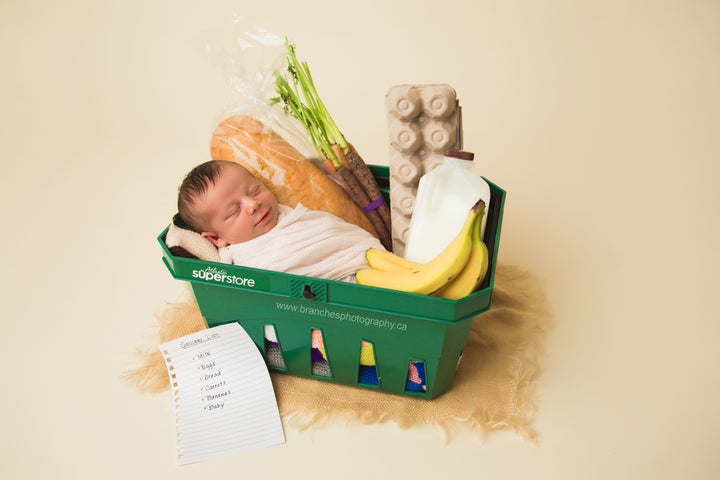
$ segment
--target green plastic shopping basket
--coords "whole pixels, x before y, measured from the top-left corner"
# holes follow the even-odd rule
[[[164,242],[167,228],[157,237],[163,251],[163,260],[173,277],[190,283],[201,312],[209,327],[239,321],[267,360],[274,347],[273,355],[281,356],[281,363],[269,362],[269,369],[288,374],[390,393],[431,399],[445,392],[451,387],[458,363],[466,342],[472,319],[490,308],[506,192],[488,180],[491,188],[491,199],[485,237],[490,259],[487,275],[479,290],[457,301],[343,282],[308,277],[174,256]],[[327,369],[319,371],[315,367],[312,335],[321,335]],[[371,169],[389,202],[389,167],[370,165]],[[419,367],[423,386],[419,390],[409,379],[409,372],[417,373]],[[361,359],[361,353],[367,358],[369,344],[374,366]],[[274,343],[268,341],[268,329],[275,333]]]

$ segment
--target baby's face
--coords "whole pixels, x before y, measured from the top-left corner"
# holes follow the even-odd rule
[[[201,233],[218,247],[250,240],[266,233],[276,226],[279,213],[278,203],[274,195],[260,181],[239,165],[223,165],[214,183],[209,185],[207,191],[195,203],[196,211],[208,221],[209,231]]]

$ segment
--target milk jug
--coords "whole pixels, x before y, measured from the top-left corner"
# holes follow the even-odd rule
[[[459,233],[472,206],[480,199],[485,200],[486,212],[482,219],[481,229],[482,239],[484,237],[490,203],[490,186],[474,169],[474,153],[460,150],[447,150],[440,165],[420,178],[414,208],[410,222],[406,247],[404,255],[407,259],[421,263],[427,263],[440,253]]]

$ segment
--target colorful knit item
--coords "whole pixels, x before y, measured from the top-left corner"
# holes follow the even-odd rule
[[[358,373],[358,383],[365,385],[378,385],[379,381],[373,343],[366,341],[361,341],[360,355]],[[318,329],[311,329],[311,351],[312,373],[316,375],[332,377],[324,344],[322,331]],[[426,386],[425,365],[423,361],[412,360],[408,364],[408,374],[405,389],[410,392],[426,392]],[[266,358],[269,365],[281,368],[285,367],[282,355],[282,350],[277,341],[276,333],[273,326],[267,325],[264,330],[266,347]]]
[[[408,378],[407,378],[405,390],[411,392],[422,392],[426,391],[425,374],[425,364],[421,361],[410,361],[408,368]]]
[[[360,364],[367,366],[376,366],[373,344],[369,342],[363,341],[361,342],[360,359]]]
[[[378,385],[378,379],[377,370],[375,366],[368,366],[360,365],[358,373],[358,383],[366,385]]]
[[[317,350],[321,356],[322,360],[327,361],[327,355],[324,346],[322,331],[318,329],[313,329],[311,332],[311,343],[313,350]],[[317,361],[314,358],[313,361]]]

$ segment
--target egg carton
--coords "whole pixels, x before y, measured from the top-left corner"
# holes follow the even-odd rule
[[[393,253],[403,256],[420,177],[429,172],[442,163],[442,159],[447,149],[459,149],[463,148],[461,109],[455,90],[447,84],[430,84],[428,85],[398,85],[391,88],[386,95],[385,103],[388,121],[390,150],[389,161],[389,173]]]

